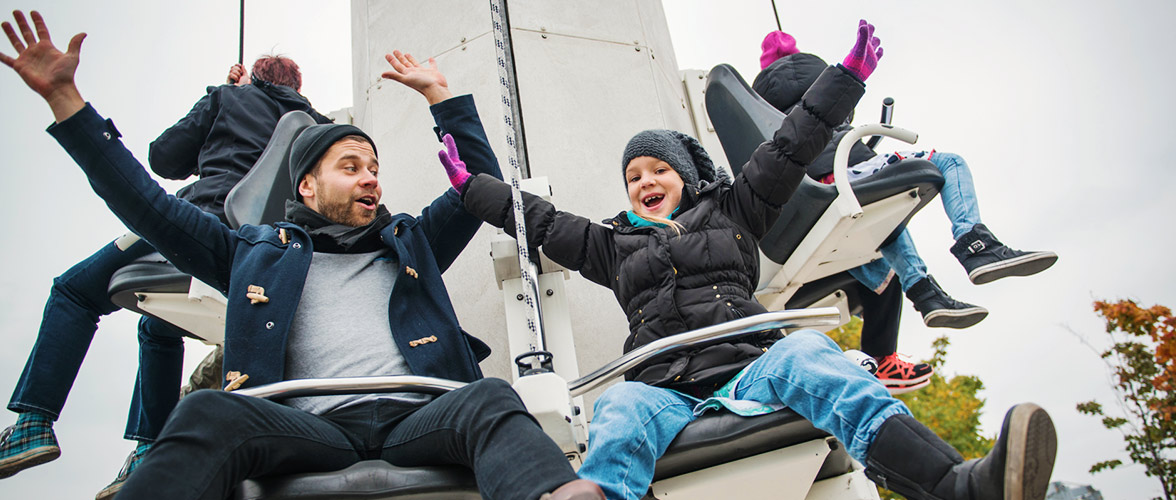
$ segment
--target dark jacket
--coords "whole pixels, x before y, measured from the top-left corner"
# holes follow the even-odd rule
[[[753,295],[759,276],[758,240],[771,226],[805,174],[804,165],[815,157],[829,140],[833,126],[845,120],[864,92],[863,84],[843,69],[829,68],[804,96],[804,107],[789,115],[772,140],[757,147],[747,165],[731,184],[712,183],[690,191],[674,219],[686,228],[681,236],[670,228],[632,227],[623,213],[602,226],[576,215],[556,210],[549,202],[524,194],[529,245],[542,247],[549,258],[596,283],[611,288],[629,321],[630,333],[624,344],[625,352],[664,337],[766,311]],[[653,360],[627,373],[626,379],[703,394],[725,382],[761,354],[779,336],[774,334],[720,344]],[[464,201],[469,212],[513,235],[514,221],[509,185],[480,174],[464,190]]]
[[[48,130],[85,171],[95,191],[127,226],[147,240],[181,270],[221,290],[228,297],[224,369],[250,375],[245,387],[281,381],[284,373],[287,334],[297,308],[313,253],[313,242],[303,228],[284,222],[271,226],[245,226],[235,231],[191,204],[168,195],[146,172],[120,141],[117,129],[87,105],[82,111]],[[482,222],[465,211],[456,192],[449,188],[418,215],[397,214],[379,236],[403,266],[390,295],[388,313],[392,333],[413,374],[470,382],[482,376],[477,362],[490,353],[486,345],[461,331],[441,276],[476,232]],[[452,134],[470,171],[500,178],[501,174],[470,96],[460,96],[430,107],[439,130]],[[250,285],[263,287],[269,303],[251,304],[246,294]],[[434,343],[409,342],[431,336],[438,338]],[[280,236],[280,229],[289,236],[285,243]]]
[[[801,98],[827,66],[824,60],[815,55],[806,53],[797,53],[778,59],[758,74],[753,82],[752,88],[756,92],[775,108],[787,114],[799,103]],[[848,124],[852,119],[852,112],[845,122],[835,127],[833,137],[821,153],[806,167],[810,177],[819,180],[833,172],[833,162],[836,148],[842,137],[853,128]],[[848,165],[851,166],[874,157],[876,153],[859,140],[851,149]]]
[[[308,100],[291,88],[257,80],[253,84],[209,86],[206,95],[198,101],[187,115],[161,134],[149,147],[149,165],[153,171],[164,178],[182,180],[196,174],[200,179],[180,190],[178,196],[225,221],[224,202],[229,192],[253,166],[263,151],[279,119],[287,112],[297,110],[308,112],[317,123],[330,123],[330,119],[315,111]]]

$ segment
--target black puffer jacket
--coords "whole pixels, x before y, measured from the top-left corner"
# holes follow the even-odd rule
[[[800,102],[801,97],[814,83],[827,65],[819,56],[806,53],[797,53],[778,59],[759,73],[753,81],[752,88],[756,92],[775,108],[787,114]],[[833,172],[833,161],[837,145],[845,134],[853,128],[848,124],[852,118],[852,112],[845,122],[835,127],[833,138],[819,155],[807,167],[808,174],[813,178],[819,180]],[[848,165],[851,166],[874,157],[876,153],[859,140],[851,149]]]
[[[557,211],[549,202],[524,194],[529,244],[542,247],[549,258],[612,290],[629,320],[630,334],[624,345],[625,352],[660,338],[766,311],[753,296],[759,273],[758,239],[766,232],[803,177],[805,164],[815,158],[830,138],[833,126],[844,121],[865,91],[861,82],[842,68],[828,68],[805,96],[801,109],[789,115],[772,140],[759,146],[733,184],[715,183],[686,189],[682,208],[674,218],[686,228],[679,236],[671,228],[632,227],[623,213],[602,226],[574,214]],[[675,354],[646,363],[626,374],[627,379],[702,394],[719,386],[765,351],[779,335],[767,335]],[[463,191],[467,211],[513,234],[514,221],[509,185],[481,174],[470,181]]]
[[[226,222],[224,211],[224,201],[230,191],[252,167],[262,153],[282,115],[293,110],[305,111],[319,123],[330,123],[330,119],[316,112],[307,99],[291,88],[257,80],[250,84],[209,86],[206,95],[198,101],[187,115],[161,134],[149,147],[149,165],[155,173],[165,178],[181,180],[197,174],[199,180],[181,189],[179,196]]]

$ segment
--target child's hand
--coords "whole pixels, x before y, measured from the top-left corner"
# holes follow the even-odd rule
[[[883,54],[883,50],[880,45],[880,39],[873,36],[875,27],[864,19],[859,21],[857,40],[849,55],[843,60],[842,65],[861,79],[864,82],[874,70]]]
[[[446,148],[438,153],[440,161],[445,169],[451,183],[456,191],[461,194],[465,184],[471,176],[466,167],[464,162],[460,160],[455,142],[451,135],[445,134],[442,140]]]

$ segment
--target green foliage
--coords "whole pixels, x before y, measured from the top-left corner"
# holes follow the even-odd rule
[[[1098,418],[1106,429],[1118,429],[1123,435],[1131,462],[1143,465],[1147,475],[1159,479],[1163,487],[1164,498],[1171,500],[1176,490],[1176,404],[1176,321],[1167,307],[1157,305],[1144,309],[1131,299],[1115,302],[1095,301],[1094,310],[1106,321],[1106,331],[1112,342],[1112,346],[1099,354],[1112,374],[1112,387],[1120,398],[1118,402],[1124,416],[1106,415],[1101,404],[1094,401],[1080,403],[1075,407],[1081,413]],[[1091,474],[1113,469],[1124,463],[1117,458],[1096,463],[1090,469]]]
[[[950,342],[946,336],[937,338],[932,344],[935,352],[927,362],[937,369],[928,387],[896,397],[905,402],[917,419],[958,450],[966,458],[977,458],[986,455],[996,440],[981,434],[979,430],[979,419],[985,400],[977,396],[984,386],[979,378],[969,375],[956,375],[948,379],[942,375],[941,370],[945,362]],[[860,345],[861,320],[855,317],[845,326],[828,332],[829,336],[844,349],[857,349]],[[879,490],[883,498],[903,498],[891,492]]]

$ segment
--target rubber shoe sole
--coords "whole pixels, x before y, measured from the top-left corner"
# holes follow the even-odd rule
[[[980,322],[987,316],[988,312],[984,307],[977,306],[961,309],[942,309],[933,311],[924,316],[924,322],[926,326],[934,328],[946,328],[961,329],[970,327]]]
[[[907,385],[885,385],[890,394],[894,396],[914,391],[930,385],[929,374],[927,379],[920,382]]]
[[[54,445],[34,448],[15,456],[6,459],[0,462],[0,479],[10,477],[18,473],[23,470],[49,462],[56,459],[60,456],[60,448]]]
[[[126,481],[117,481],[109,485],[95,495],[95,500],[108,500],[114,498],[117,493],[121,490],[125,482]]]
[[[1058,257],[1056,253],[1048,251],[1039,251],[1030,253],[1014,258],[991,263],[977,268],[971,271],[968,276],[971,282],[977,285],[984,284],[1007,277],[1018,276],[1029,276],[1048,269],[1057,261]]]
[[[899,379],[879,378],[878,380],[884,385],[888,387],[899,387],[921,383],[930,379],[934,372],[930,372],[921,376],[909,379]]]
[[[1010,418],[1005,461],[1004,482],[1004,499],[1009,500],[1043,500],[1046,495],[1056,456],[1057,443],[1056,432],[1051,419],[1045,410],[1035,404],[1025,403],[1015,407]]]

